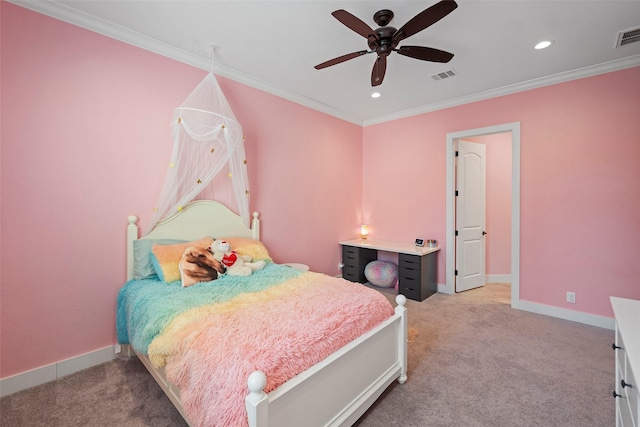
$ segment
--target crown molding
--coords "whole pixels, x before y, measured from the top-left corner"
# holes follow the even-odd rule
[[[135,46],[206,71],[212,71],[218,75],[274,95],[318,111],[360,126],[367,126],[409,117],[523,91],[633,67],[640,66],[640,55],[561,73],[520,83],[452,99],[369,119],[363,120],[336,109],[325,104],[266,82],[220,64],[212,64],[210,59],[202,57],[134,31],[71,8],[54,0],[3,0],[8,2],[60,20]]]
[[[206,71],[211,71],[215,74],[260,90],[349,122],[362,126],[363,120],[350,115],[327,105],[293,92],[281,88],[223,65],[211,62],[210,58],[205,58],[116,24],[101,19],[69,7],[54,0],[41,1],[35,0],[3,0],[8,2],[71,24],[103,35]]]
[[[426,105],[412,109],[405,110],[395,113],[370,119],[364,121],[363,126],[367,126],[409,117],[435,111],[506,95],[569,81],[625,69],[640,66],[640,55],[636,55],[624,59],[612,61],[594,66],[586,67],[541,78],[502,87],[440,102]]]

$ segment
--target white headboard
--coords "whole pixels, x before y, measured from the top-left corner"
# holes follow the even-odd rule
[[[215,238],[224,237],[245,237],[260,240],[260,222],[257,212],[254,211],[250,229],[245,226],[241,217],[219,202],[207,200],[198,200],[188,204],[179,212],[157,223],[153,230],[141,239],[171,239],[196,240],[206,236]],[[127,280],[132,279],[134,268],[133,241],[138,240],[139,230],[137,224],[138,217],[132,215],[127,218],[128,223],[127,230]]]

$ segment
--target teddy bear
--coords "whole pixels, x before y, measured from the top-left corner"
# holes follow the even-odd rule
[[[242,255],[232,250],[229,243],[225,240],[215,240],[209,248],[213,254],[215,259],[222,263],[226,268],[226,274],[233,276],[248,276],[252,274],[252,272],[264,268],[266,264],[264,260],[259,260],[253,263],[251,257],[247,255]]]

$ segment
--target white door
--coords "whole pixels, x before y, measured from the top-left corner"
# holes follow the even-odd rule
[[[486,278],[485,271],[486,200],[486,145],[459,140],[458,145],[456,184],[457,188],[456,207],[456,262],[455,291],[460,292],[485,285]]]

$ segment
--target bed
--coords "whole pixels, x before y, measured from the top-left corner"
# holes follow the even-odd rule
[[[394,380],[404,384],[407,378],[407,314],[404,296],[398,295],[396,299],[397,306],[373,326],[361,326],[367,330],[355,337],[348,338],[346,343],[303,370],[273,387],[268,386],[271,379],[260,369],[252,370],[243,381],[243,401],[240,405],[243,419],[231,423],[250,427],[323,426],[349,426],[356,422]],[[148,347],[134,343],[130,336],[144,335],[136,331],[149,329],[128,317],[129,323],[120,320],[122,313],[144,312],[144,303],[128,301],[119,295],[118,308],[118,344],[122,357],[138,357],[185,419],[191,425],[213,425],[210,418],[193,415],[193,401],[201,406],[208,405],[210,394],[196,396],[183,384],[215,370],[194,367],[186,375],[184,370],[196,350],[187,345],[202,346],[201,335],[210,333],[216,343],[227,339],[216,336],[219,313],[189,323],[207,325],[204,331],[186,333],[179,325],[187,324],[174,321],[162,327],[163,336],[155,338]],[[253,214],[250,228],[246,227],[237,215],[220,203],[212,201],[196,201],[187,205],[178,213],[158,223],[154,229],[142,239],[138,239],[137,216],[127,217],[127,281],[120,295],[126,295],[124,288],[143,289],[152,286],[162,290],[178,285],[164,283],[160,289],[152,281],[135,280],[137,263],[140,267],[139,247],[144,243],[176,240],[195,241],[205,236],[243,239],[260,242],[260,222],[257,212]],[[360,305],[360,291],[377,292],[352,282],[312,272],[304,272],[271,262],[264,270],[255,272],[251,278],[267,281],[266,276],[287,277],[286,286],[296,281],[307,284],[316,292],[316,280],[332,288],[339,287],[353,305],[348,308],[355,313]],[[160,344],[167,335],[189,337],[175,350],[169,350],[163,355],[164,347]],[[300,330],[311,329],[313,325],[300,323],[313,319],[306,312],[295,319]],[[244,313],[255,317],[250,322],[261,320],[257,312],[262,305],[245,305],[251,310]],[[238,344],[250,347],[257,346],[257,342],[244,337]],[[234,297],[232,301],[255,296],[248,292]],[[222,286],[228,278],[211,281],[211,285]],[[333,330],[328,336],[332,338],[343,334]],[[297,362],[290,360],[277,364],[288,366]],[[229,301],[216,301],[215,307],[223,306]],[[297,304],[297,299],[284,304],[289,306]],[[224,351],[237,351],[224,344]],[[217,384],[211,393],[221,393]],[[356,330],[358,326],[350,326],[347,330]],[[257,360],[254,365],[261,366],[261,361]],[[299,350],[292,350],[293,354],[299,354]],[[173,296],[182,291],[174,290]],[[230,424],[227,420],[218,424]]]

